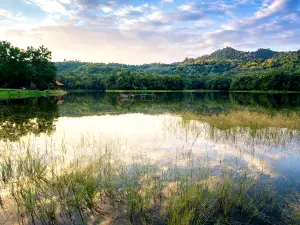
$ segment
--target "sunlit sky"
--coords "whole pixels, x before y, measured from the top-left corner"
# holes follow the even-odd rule
[[[199,0],[112,0],[108,1],[98,0],[0,0],[0,40],[8,40],[14,45],[22,47],[44,45],[52,51],[54,61],[66,59],[97,62],[115,62],[133,64],[138,64],[156,62],[168,62],[180,61],[187,57],[195,57],[210,53],[217,49],[228,46],[243,50],[255,50],[262,47],[277,50],[298,50],[300,46],[300,0],[225,0],[221,1]]]

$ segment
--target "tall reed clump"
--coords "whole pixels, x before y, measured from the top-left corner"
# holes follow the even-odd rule
[[[217,174],[209,174],[207,168],[181,168],[176,163],[163,171],[158,165],[138,161],[130,163],[123,163],[114,159],[105,145],[101,147],[106,150],[97,157],[80,157],[63,167],[59,165],[60,161],[53,157],[49,161],[49,156],[41,154],[37,151],[32,151],[28,148],[24,155],[18,156],[11,154],[1,155],[1,165],[0,169],[2,190],[0,200],[2,211],[1,215],[8,218],[2,219],[12,223],[27,224],[96,224],[106,221],[113,221],[117,224],[218,224],[244,223],[271,224],[277,223],[279,216],[275,217],[273,213],[280,215],[278,203],[272,190],[266,184],[259,184],[258,179],[245,172],[235,173],[225,168]]]

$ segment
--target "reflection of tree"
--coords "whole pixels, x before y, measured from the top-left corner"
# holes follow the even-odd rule
[[[59,117],[57,102],[56,98],[38,98],[34,99],[22,99],[6,101],[0,101],[0,139],[13,141],[17,141],[21,137],[28,134],[32,133],[36,135],[43,133],[49,134],[55,130],[54,120]]]
[[[300,95],[298,94],[262,94],[240,93],[230,93],[230,100],[233,104],[237,104],[245,106],[250,106],[267,108],[272,109],[270,108],[277,109],[281,109],[285,108],[285,109],[293,107],[299,107],[300,103]]]
[[[227,113],[232,111],[239,110],[263,111],[272,113],[278,111],[278,110],[283,111],[295,112],[299,111],[300,99],[299,95],[288,94],[290,95],[277,94],[273,95],[267,94],[235,93],[222,92],[216,93],[156,93],[156,97],[155,101],[144,101],[137,99],[134,101],[128,101],[120,103],[119,99],[120,93],[103,93],[96,92],[92,93],[73,93],[67,96],[66,97],[66,101],[59,108],[61,114],[65,116],[84,116],[110,114],[135,113],[157,114],[169,112],[179,114],[189,112],[205,115],[209,115]]]

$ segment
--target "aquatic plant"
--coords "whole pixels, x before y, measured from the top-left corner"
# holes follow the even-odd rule
[[[282,201],[268,184],[260,181],[259,177],[246,170],[235,172],[225,166],[221,166],[220,170],[216,173],[203,166],[189,163],[192,156],[183,158],[189,166],[185,167],[176,161],[169,163],[167,167],[151,163],[146,156],[137,156],[124,160],[115,157],[120,153],[108,143],[99,145],[92,141],[80,141],[76,146],[87,149],[93,147],[94,154],[84,156],[79,154],[72,160],[67,160],[68,152],[65,140],[59,150],[48,149],[46,154],[33,147],[32,140],[17,145],[20,154],[12,154],[16,146],[8,143],[2,143],[2,150],[0,155],[1,193],[1,204],[3,220],[24,224],[28,223],[39,224],[80,224],[99,223],[103,221],[115,221],[116,223],[135,224],[226,224],[236,223],[278,224],[285,214],[279,210],[288,207],[297,215],[297,206],[289,205],[289,201]],[[84,140],[91,140],[91,137],[85,137]],[[62,155],[56,155],[57,151]]]

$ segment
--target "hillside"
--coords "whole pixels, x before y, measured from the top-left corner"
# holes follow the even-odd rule
[[[186,58],[184,61],[170,64],[156,63],[140,65],[130,65],[114,63],[105,64],[103,63],[92,63],[76,61],[71,61],[57,62],[58,72],[71,71],[78,73],[82,72],[92,74],[109,74],[124,70],[129,70],[140,71],[153,74],[168,75],[172,75],[179,74],[183,75],[212,74],[218,74],[229,73],[233,74],[244,71],[272,69],[273,68],[279,68],[291,70],[296,70],[300,69],[300,50],[287,52],[276,52],[269,49],[259,49],[256,51],[250,52],[246,52],[227,47],[226,48],[218,50],[209,55],[202,56],[197,58]]]
[[[76,61],[66,61],[56,63],[58,70],[58,79],[64,83],[68,89],[120,89],[124,90],[139,89],[163,90],[194,89],[208,89],[227,90],[230,88],[236,90],[300,90],[299,75],[293,76],[300,73],[300,50],[288,52],[277,52],[267,49],[259,49],[253,52],[244,52],[227,47],[216,51],[209,55],[196,58],[186,58],[184,61],[170,64],[155,63],[140,65],[130,65],[114,63],[91,63]],[[247,74],[247,78],[242,77]],[[263,87],[260,83],[264,84]]]
[[[263,59],[263,60],[271,58],[277,55],[280,52],[273,51],[269,49],[265,49],[261,48],[256,51],[250,52],[246,52],[238,50],[235,49],[230,47],[225,47],[227,48],[220,49],[214,52],[209,55],[202,56],[197,58],[198,59],[218,59],[237,60],[241,60],[245,61],[252,60],[256,60]]]

